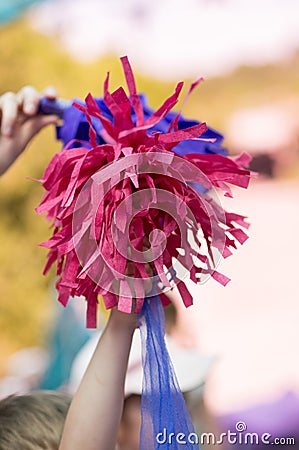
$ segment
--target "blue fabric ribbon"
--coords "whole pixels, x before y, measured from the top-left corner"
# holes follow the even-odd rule
[[[139,325],[141,337],[143,369],[143,381],[141,407],[141,413],[142,421],[140,437],[140,450],[147,450],[167,449],[176,450],[182,449],[182,443],[178,442],[184,438],[186,443],[183,444],[185,449],[198,450],[198,445],[189,441],[188,436],[195,436],[194,428],[182,393],[180,389],[164,338],[165,332],[165,315],[159,296],[146,298],[139,320]]]

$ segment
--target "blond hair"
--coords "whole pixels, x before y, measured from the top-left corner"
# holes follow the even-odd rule
[[[58,450],[64,423],[69,406],[71,401],[71,397],[65,394],[51,391],[37,391],[24,395],[12,395],[0,401],[0,450]]]

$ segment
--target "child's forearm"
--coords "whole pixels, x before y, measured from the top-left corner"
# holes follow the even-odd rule
[[[114,309],[111,314],[106,327],[102,335],[89,365],[70,407],[65,426],[59,450],[114,450],[116,443],[123,405],[124,393],[124,384],[133,334],[137,324],[137,316],[121,313]]]

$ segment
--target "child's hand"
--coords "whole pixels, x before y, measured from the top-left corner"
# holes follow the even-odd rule
[[[17,93],[7,92],[0,97],[0,175],[6,171],[14,161],[24,150],[30,141],[41,129],[50,124],[56,124],[58,119],[55,115],[38,115],[39,102],[41,95],[32,86],[25,86]],[[42,95],[54,100],[57,96],[56,89],[49,87],[43,91]]]

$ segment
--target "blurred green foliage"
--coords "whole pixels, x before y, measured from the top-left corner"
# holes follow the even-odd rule
[[[42,343],[48,326],[48,321],[52,316],[52,299],[49,293],[49,285],[54,276],[53,272],[46,277],[42,276],[42,271],[46,258],[46,251],[36,245],[49,237],[49,225],[45,219],[37,216],[34,209],[38,204],[43,193],[39,183],[25,177],[39,179],[51,157],[60,147],[59,143],[55,142],[53,129],[47,129],[34,139],[26,152],[0,180],[0,356],[0,368],[7,355],[20,347]],[[1,64],[0,93],[7,91],[17,91],[26,84],[30,84],[41,90],[48,85],[54,85],[63,98],[84,98],[89,91],[96,95],[101,95],[103,81],[107,71],[111,71],[111,90],[124,83],[120,62],[116,56],[108,56],[93,64],[80,64],[72,60],[54,41],[35,32],[23,21],[19,21],[0,29],[0,58]],[[242,106],[251,106],[299,93],[299,54],[295,59],[282,65],[256,68],[246,67],[241,68],[229,76],[210,79],[201,85],[190,98],[184,110],[184,114],[190,117],[205,121],[224,132],[226,118],[229,113]],[[154,107],[172,93],[175,83],[150,79],[140,73],[136,78],[139,91],[147,93],[150,105]]]

